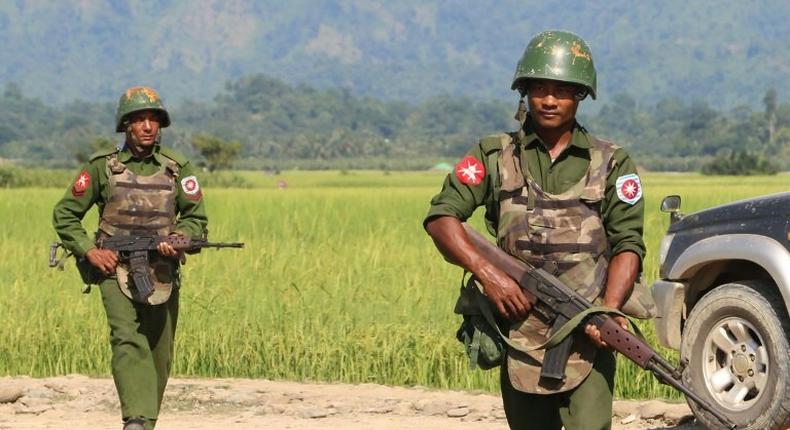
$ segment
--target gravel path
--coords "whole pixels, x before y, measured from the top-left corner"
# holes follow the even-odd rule
[[[457,429],[506,430],[507,426],[499,397],[490,394],[383,386],[370,384],[317,384],[245,379],[170,379],[157,430],[260,429],[302,429],[403,430],[426,429],[449,430]],[[120,430],[119,407],[112,379],[71,376],[38,379],[22,377],[0,377],[0,429],[54,429],[77,428],[89,430]],[[689,408],[685,404],[674,404],[657,401],[616,401],[615,405],[614,430],[698,430],[703,428],[694,424]]]

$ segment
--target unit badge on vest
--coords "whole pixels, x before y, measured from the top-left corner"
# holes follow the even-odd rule
[[[77,178],[74,183],[71,190],[73,197],[79,197],[83,196],[85,192],[89,187],[91,178],[87,171],[82,171]]]
[[[637,174],[627,174],[629,175],[620,176],[616,182],[617,195],[620,200],[624,202],[633,205],[642,198],[642,188],[640,180]]]
[[[455,167],[455,172],[456,176],[463,184],[470,185],[477,185],[481,183],[485,175],[485,169],[482,163],[473,156],[465,156]]]
[[[182,189],[188,198],[192,200],[199,200],[202,196],[199,185],[196,175],[186,177],[181,180],[181,185]]]

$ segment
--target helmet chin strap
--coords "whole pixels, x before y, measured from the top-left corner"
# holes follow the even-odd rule
[[[517,138],[518,142],[522,142],[525,137],[525,133],[524,129],[527,118],[527,110],[525,100],[524,101],[525,93],[520,90],[521,95],[516,113],[513,118],[519,122],[519,129],[517,133]]]

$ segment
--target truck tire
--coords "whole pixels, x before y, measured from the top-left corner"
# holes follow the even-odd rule
[[[721,285],[704,295],[691,311],[683,332],[680,359],[688,364],[683,374],[684,382],[738,425],[739,429],[781,430],[790,427],[790,349],[787,338],[790,328],[784,302],[773,289],[773,285],[763,281],[746,281]],[[689,401],[690,406],[698,420],[710,429],[726,428],[715,417],[699,409],[693,402]]]

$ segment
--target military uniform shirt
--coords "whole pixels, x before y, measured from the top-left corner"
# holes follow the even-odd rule
[[[98,207],[100,216],[109,197],[109,191],[106,163],[106,156],[112,154],[111,150],[94,154],[89,162],[80,169],[80,174],[87,173],[89,177],[89,184],[83,193],[73,193],[73,187],[69,189],[55,207],[53,213],[53,224],[65,247],[79,257],[84,256],[87,251],[96,247],[94,239],[89,236],[80,221],[95,202]],[[179,180],[194,175],[194,168],[183,156],[169,149],[164,149],[179,165],[177,184],[176,209],[178,217],[174,232],[191,237],[205,237],[207,218],[200,189],[192,195],[186,193]],[[169,159],[160,153],[161,147],[157,145],[152,156],[142,160],[135,159],[126,147],[118,153],[118,161],[124,164],[132,173],[143,176],[156,174]]]
[[[578,123],[574,128],[568,147],[552,162],[548,151],[528,122],[525,129],[526,135],[521,145],[521,157],[522,171],[529,170],[537,184],[545,191],[552,194],[561,194],[578,182],[586,173],[590,160],[591,137]],[[619,177],[636,173],[636,166],[624,149],[620,148],[613,155],[614,166],[607,179],[605,194],[600,210],[610,247],[613,255],[625,251],[633,251],[643,260],[645,253],[645,246],[642,238],[644,218],[644,198],[640,199],[632,205],[619,199],[617,195],[616,182]],[[448,174],[440,193],[433,197],[425,222],[438,216],[452,216],[462,221],[467,220],[478,206],[486,206],[486,219],[490,226],[497,226],[498,202],[494,201],[492,190],[493,175],[497,175],[496,169],[489,166],[487,160],[490,150],[479,144],[467,153],[484,164],[486,169],[485,176],[478,185],[466,185],[453,173]]]

